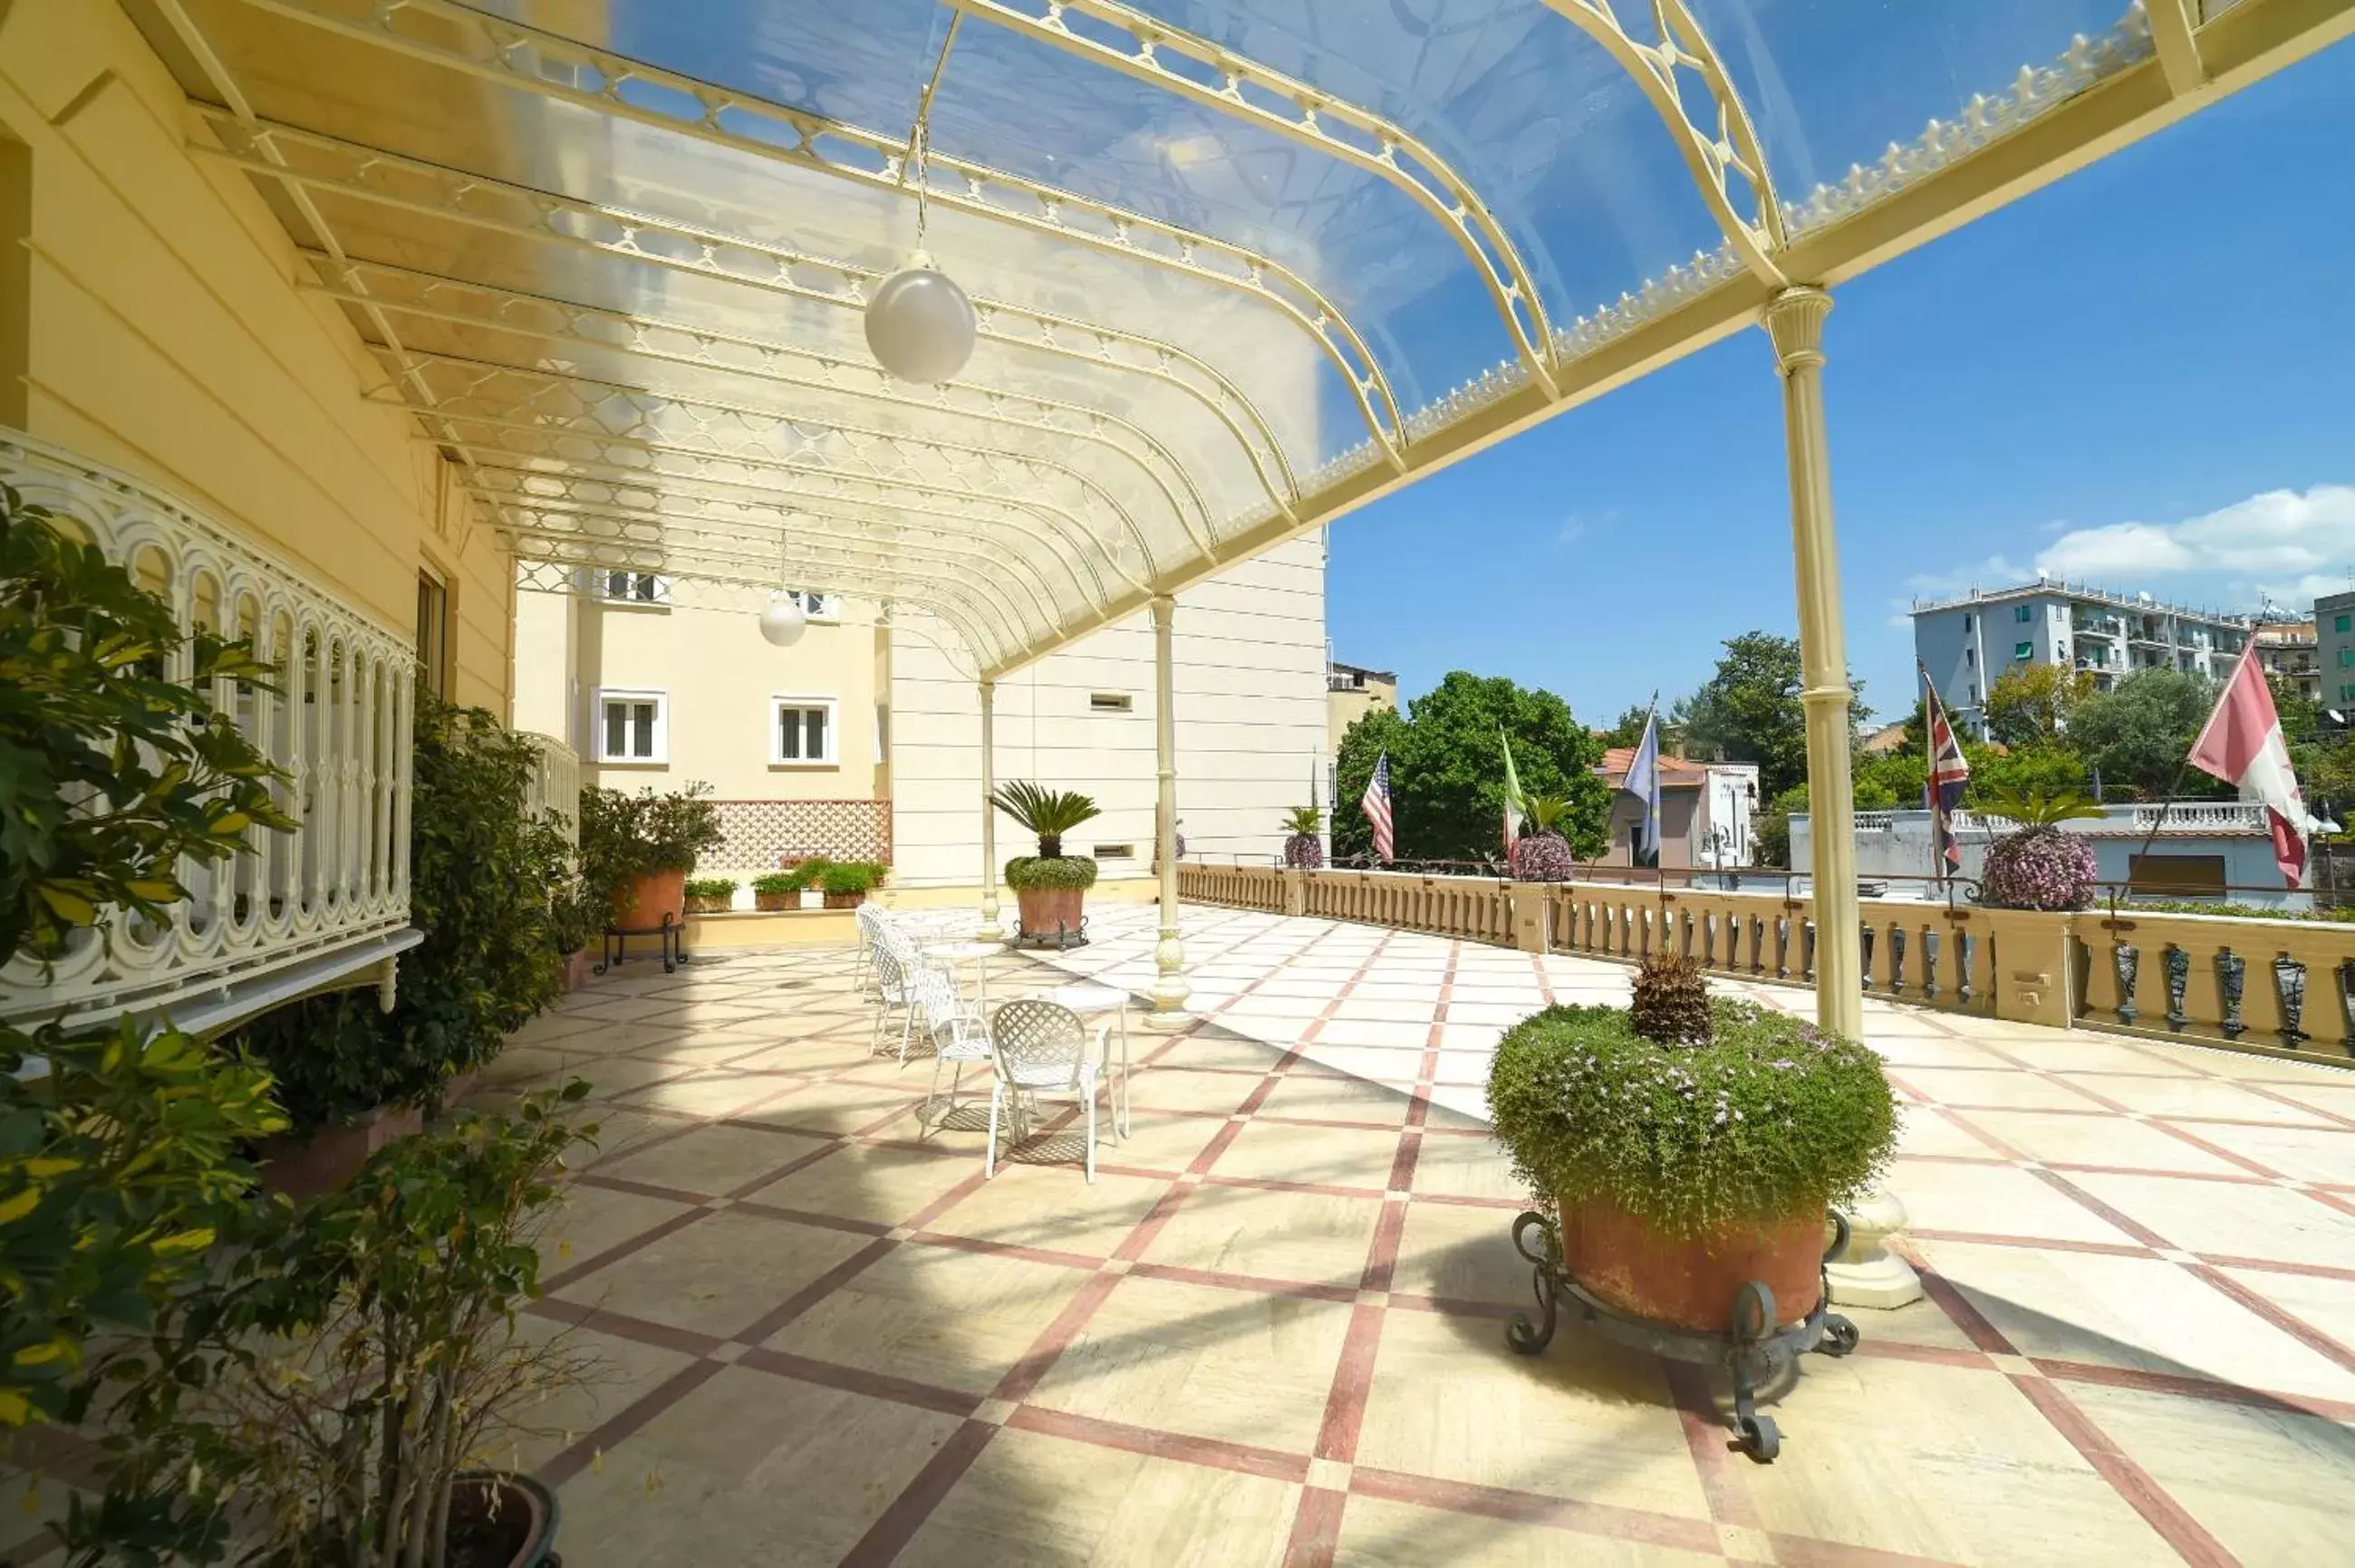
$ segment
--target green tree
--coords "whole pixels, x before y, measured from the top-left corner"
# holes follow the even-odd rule
[[[1603,733],[1600,737],[1606,747],[1631,747],[1639,745],[1647,718],[1653,711],[1646,705],[1632,705],[1625,709],[1615,723]]]
[[[1805,681],[1797,640],[1754,630],[1728,640],[1712,678],[1678,707],[1676,715],[1691,745],[1710,749],[1729,760],[1754,762],[1760,767],[1762,794],[1771,800],[1806,779],[1806,721],[1800,695]],[[1871,711],[1861,703],[1862,684],[1851,676],[1850,684],[1859,696],[1849,715],[1852,745],[1856,726]]]
[[[1389,752],[1393,815],[1399,858],[1492,860],[1500,856],[1503,794],[1501,732],[1509,736],[1525,795],[1560,796],[1571,803],[1558,828],[1580,857],[1596,856],[1604,847],[1611,793],[1593,770],[1602,761],[1603,743],[1576,723],[1567,704],[1550,691],[1522,689],[1508,678],[1482,678],[1461,671],[1450,673],[1433,691],[1411,702],[1406,715],[1377,709],[1354,723],[1344,736],[1336,776],[1343,807],[1333,826],[1337,854],[1346,857],[1371,853],[1370,829],[1354,803],[1361,798],[1379,754]]]
[[[2216,688],[2203,678],[2172,670],[2152,669],[2131,674],[2108,693],[2097,694],[2081,704],[2068,729],[2069,746],[2089,768],[2099,769],[2106,792],[2129,788],[2147,799],[2163,799],[2172,787],[2186,794],[2214,795],[2230,788],[2182,765],[2214,705]]]
[[[2076,711],[2095,694],[2092,674],[2049,664],[2032,664],[2004,672],[1987,691],[1985,715],[1990,739],[2010,747],[2059,744]]]

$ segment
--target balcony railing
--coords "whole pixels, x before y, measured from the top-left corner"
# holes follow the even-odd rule
[[[282,667],[275,692],[225,679],[210,694],[217,707],[288,777],[274,789],[280,807],[303,825],[293,835],[249,829],[249,852],[214,865],[184,864],[179,876],[192,895],[159,923],[118,913],[107,936],[84,931],[66,954],[46,968],[20,957],[0,970],[0,1019],[90,1024],[126,1012],[166,1012],[189,1030],[215,1029],[286,997],[373,971],[389,1005],[393,958],[419,939],[409,925],[409,847],[414,653],[410,643],[226,527],[141,482],[14,431],[0,431],[0,479],[52,513],[170,603],[183,626],[251,639],[259,657]]]
[[[538,760],[526,801],[527,810],[534,815],[551,809],[563,819],[567,834],[577,845],[580,818],[581,763],[577,754],[565,743],[537,732],[518,732],[538,751]]]
[[[1877,998],[2053,1027],[2089,1027],[2344,1060],[2355,1054],[2355,925],[2164,913],[2132,906],[2063,914],[1867,897],[1860,903],[1864,991]],[[1653,952],[1674,951],[1722,976],[1753,983],[1813,984],[1818,942],[1811,897],[1636,883],[1517,884],[1492,878],[1191,863],[1180,866],[1180,896],[1194,902],[1370,923],[1542,952],[1564,952],[1632,963]]]

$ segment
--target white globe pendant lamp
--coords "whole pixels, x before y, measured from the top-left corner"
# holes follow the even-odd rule
[[[791,647],[800,640],[806,629],[807,616],[802,605],[790,596],[780,594],[760,613],[760,631],[767,642],[779,647]]]
[[[879,364],[895,378],[929,386],[953,377],[964,368],[975,347],[977,323],[975,309],[960,285],[934,267],[929,255],[920,250],[879,285],[867,304],[864,325],[867,341]]]
[[[928,119],[932,88],[927,88],[911,140],[908,163],[917,205],[915,247],[905,265],[880,281],[868,302],[863,321],[867,341],[879,364],[893,377],[921,385],[933,385],[957,376],[972,355],[977,331],[976,312],[962,287],[937,268],[924,248],[928,208]]]

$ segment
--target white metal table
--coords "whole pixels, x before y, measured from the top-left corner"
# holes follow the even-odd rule
[[[1128,1078],[1129,1065],[1126,1016],[1131,997],[1125,992],[1115,988],[1086,983],[1076,983],[1044,990],[1038,994],[1039,999],[1059,1004],[1083,1017],[1110,1012],[1115,1017],[1118,1045],[1117,1071],[1114,1070],[1109,1039],[1103,1068],[1114,1087],[1114,1132],[1124,1139],[1129,1133]]]
[[[1004,944],[974,940],[962,940],[929,945],[921,949],[922,955],[956,969],[971,965],[976,969],[976,999],[986,1012],[987,1001],[988,967],[990,959],[1004,955]]]

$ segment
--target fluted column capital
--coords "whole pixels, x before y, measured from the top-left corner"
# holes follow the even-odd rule
[[[1796,286],[1781,291],[1764,309],[1762,323],[1774,346],[1779,372],[1787,377],[1798,370],[1822,366],[1824,359],[1821,345],[1823,322],[1832,307],[1832,298],[1827,291],[1814,286]]]

